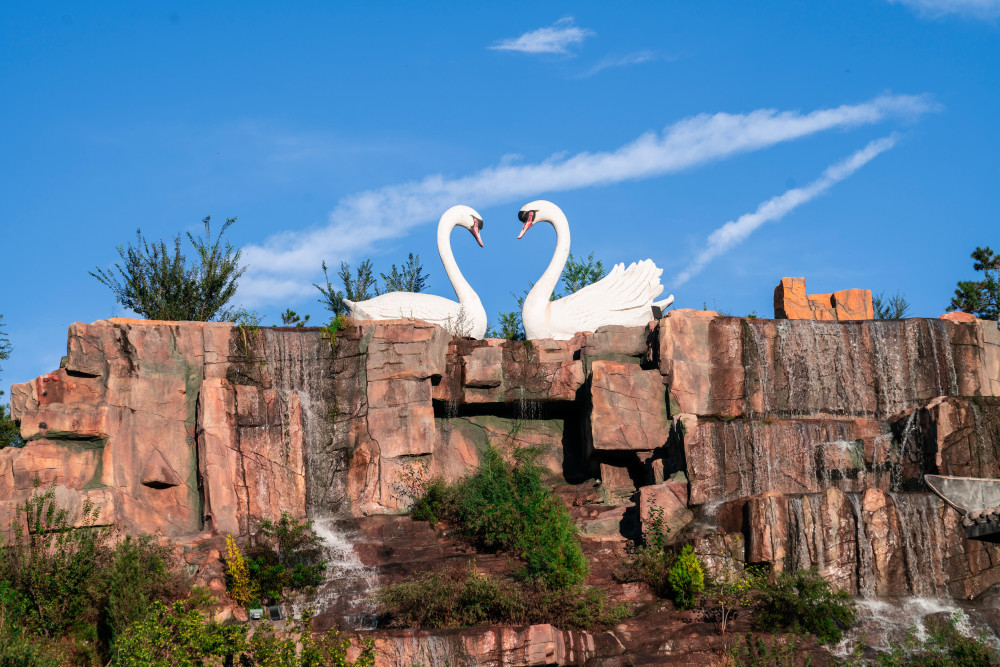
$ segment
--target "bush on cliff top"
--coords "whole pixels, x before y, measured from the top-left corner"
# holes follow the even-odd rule
[[[446,520],[461,534],[480,548],[491,551],[507,551],[524,561],[527,576],[541,580],[551,588],[564,588],[580,582],[588,574],[588,567],[577,537],[576,528],[566,507],[542,482],[542,469],[536,462],[537,452],[526,449],[514,449],[508,459],[494,446],[488,445],[483,453],[480,465],[473,473],[458,483],[449,484],[436,480],[427,485],[424,493],[415,503],[412,512],[413,519],[432,521]]]

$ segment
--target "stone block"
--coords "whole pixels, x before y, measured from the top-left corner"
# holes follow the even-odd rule
[[[591,388],[593,406],[590,418],[591,435],[593,447],[598,450],[652,450],[665,445],[669,436],[670,424],[667,413],[664,387],[658,372],[654,370],[646,371],[636,365],[621,362],[598,360],[593,365]]]

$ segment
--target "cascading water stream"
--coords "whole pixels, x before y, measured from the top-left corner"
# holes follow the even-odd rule
[[[344,521],[331,517],[314,518],[313,531],[322,539],[324,555],[327,563],[324,581],[313,595],[304,595],[296,599],[292,606],[293,615],[299,619],[302,613],[308,610],[317,616],[332,616],[334,621],[345,629],[373,629],[378,621],[372,596],[378,585],[378,575],[375,568],[363,564],[354,547],[359,538],[356,530],[350,529]]]

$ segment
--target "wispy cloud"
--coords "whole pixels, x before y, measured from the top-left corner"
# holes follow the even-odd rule
[[[661,58],[651,51],[640,51],[622,56],[610,56],[601,60],[581,75],[583,77],[589,77],[607,69],[613,68],[630,66],[648,62]]]
[[[502,40],[487,48],[497,50],[514,51],[533,54],[570,54],[569,47],[582,43],[586,38],[595,34],[592,30],[576,26],[572,17],[565,17],[549,27],[542,28],[527,32],[516,38]]]
[[[863,103],[808,112],[763,109],[744,114],[702,114],[676,122],[660,133],[650,132],[617,149],[605,152],[582,152],[571,156],[559,155],[535,164],[516,164],[508,160],[466,176],[451,178],[439,175],[348,196],[337,203],[325,227],[304,232],[284,232],[273,235],[260,245],[246,246],[243,254],[250,268],[241,283],[241,294],[251,305],[306,294],[311,290],[306,276],[314,275],[322,260],[334,266],[340,261],[352,259],[386,238],[396,236],[413,226],[433,221],[455,202],[486,207],[541,194],[640,179],[674,172],[832,129],[845,129],[879,122],[894,117],[913,117],[938,109],[938,105],[925,96],[885,95]]]
[[[888,0],[896,4],[903,4],[930,18],[937,18],[951,14],[955,14],[984,19],[993,19],[1000,18],[1000,0]]]
[[[699,272],[713,259],[739,244],[764,223],[778,220],[796,208],[821,195],[841,181],[847,178],[883,152],[893,147],[898,139],[894,134],[871,142],[848,158],[827,168],[819,178],[804,187],[791,189],[759,205],[755,211],[743,215],[736,220],[728,222],[710,234],[705,247],[695,258],[673,281],[674,288],[682,285]]]

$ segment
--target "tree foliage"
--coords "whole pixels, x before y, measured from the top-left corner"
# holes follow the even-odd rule
[[[238,312],[227,305],[235,295],[239,279],[247,267],[240,267],[241,250],[235,248],[228,242],[223,243],[222,237],[237,218],[228,218],[213,242],[210,227],[210,216],[203,219],[206,236],[197,238],[188,231],[187,236],[196,257],[190,261],[182,250],[182,236],[175,236],[172,249],[163,241],[149,243],[137,229],[136,244],[117,247],[122,263],[116,263],[113,270],[98,269],[89,273],[112,291],[116,300],[123,306],[148,319],[179,321],[235,321]]]
[[[575,259],[571,251],[561,276],[561,280],[564,291],[562,296],[567,296],[603,278],[606,274],[602,261],[594,259],[593,251],[584,259]]]
[[[382,288],[376,287],[376,293],[380,294],[392,292],[407,292],[418,293],[423,292],[429,287],[428,276],[423,273],[423,269],[418,255],[411,253],[400,271],[394,263],[388,274],[384,273],[380,274],[382,279]]]
[[[342,291],[335,289],[329,280],[327,264],[323,261],[322,266],[324,275],[325,287],[314,284],[323,296],[318,301],[331,311],[334,316],[347,314],[347,309],[343,302],[345,298],[354,302],[370,299],[377,293],[371,259],[366,259],[360,263],[354,275],[348,262],[342,262],[338,275],[343,287]]]
[[[984,279],[976,281],[959,281],[953,297],[948,308],[949,311],[959,310],[973,314],[979,319],[990,320],[997,320],[1000,313],[1000,254],[997,254],[988,246],[984,248],[978,246],[970,256],[974,261],[974,270],[983,272]]]
[[[884,292],[877,295],[873,296],[873,315],[874,319],[901,319],[907,316],[910,309],[910,305],[908,301],[902,293],[898,291],[895,295],[887,297]]]
[[[322,541],[313,530],[312,521],[299,521],[285,512],[277,522],[263,520],[246,551],[246,561],[249,571],[249,576],[264,602],[271,604],[280,602],[286,590],[297,591],[315,587],[322,583],[327,563],[323,558]]]
[[[779,572],[774,582],[763,584],[758,598],[759,608],[754,624],[755,628],[769,632],[789,631],[814,635],[820,643],[837,643],[856,620],[855,604],[849,593],[843,590],[834,591],[828,582],[821,577],[815,569],[793,572]]]
[[[308,320],[310,319],[310,315],[301,316],[293,310],[289,308],[284,311],[280,316],[282,321],[283,326],[292,326],[300,328],[307,326]]]

